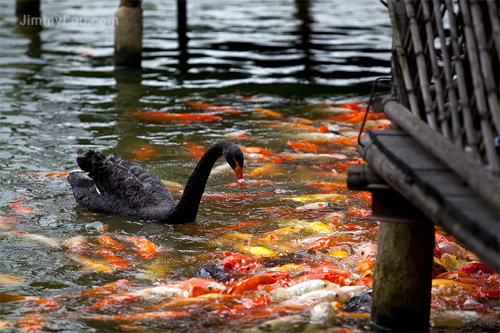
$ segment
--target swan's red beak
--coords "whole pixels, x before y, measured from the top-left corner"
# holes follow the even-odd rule
[[[234,169],[235,174],[238,182],[240,185],[245,185],[245,181],[243,178],[243,167],[241,167],[237,161],[235,161],[236,165],[236,166]]]

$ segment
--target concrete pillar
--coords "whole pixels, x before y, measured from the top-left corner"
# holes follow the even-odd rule
[[[117,22],[115,28],[114,51],[114,65],[118,68],[140,68],[142,59],[142,17],[143,19],[141,4],[141,0],[121,0],[120,6],[115,15]]]

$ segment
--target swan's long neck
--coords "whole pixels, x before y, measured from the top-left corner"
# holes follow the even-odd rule
[[[223,155],[223,144],[216,144],[207,150],[198,163],[190,177],[184,189],[181,199],[169,215],[168,219],[169,223],[178,224],[190,222],[194,221],[196,218],[200,201],[205,189],[209,175],[217,159]]]

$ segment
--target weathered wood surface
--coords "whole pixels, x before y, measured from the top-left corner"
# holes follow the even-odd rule
[[[386,131],[367,131],[360,143],[358,149],[363,157],[383,180],[411,202],[435,224],[440,225],[496,271],[500,272],[500,207],[489,204],[439,159],[430,153],[409,135],[402,131],[392,130]]]
[[[137,68],[141,68],[142,54],[142,45],[143,15],[141,5],[141,1],[137,0],[121,0],[120,5],[115,15],[117,22],[115,26],[114,41],[114,64],[116,67]]]

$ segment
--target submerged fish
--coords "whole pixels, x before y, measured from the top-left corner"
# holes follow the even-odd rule
[[[132,114],[138,117],[147,120],[152,121],[169,122],[173,122],[183,124],[188,124],[200,122],[204,123],[218,121],[222,120],[222,117],[213,115],[205,114],[176,113],[153,112],[141,111],[137,111]]]

